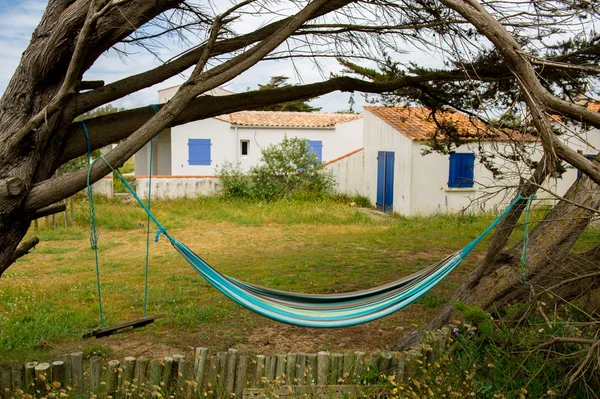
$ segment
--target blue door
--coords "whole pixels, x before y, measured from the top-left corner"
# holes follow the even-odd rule
[[[376,206],[378,210],[388,213],[392,213],[393,209],[393,192],[394,170],[394,152],[389,152],[379,151],[377,159],[378,164],[377,179],[377,189]]]

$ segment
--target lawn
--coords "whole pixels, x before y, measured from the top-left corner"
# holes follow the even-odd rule
[[[378,321],[342,330],[298,328],[280,324],[251,313],[226,298],[194,272],[164,238],[154,243],[155,225],[151,236],[148,315],[165,313],[166,317],[143,329],[100,339],[82,340],[81,335],[98,326],[98,305],[94,252],[90,249],[88,203],[82,198],[75,201],[75,226],[50,228],[41,221],[36,234],[41,241],[34,251],[11,267],[0,280],[0,360],[5,361],[47,360],[58,354],[79,350],[87,354],[100,353],[117,358],[142,355],[156,357],[179,352],[187,353],[193,346],[205,346],[217,350],[233,347],[257,353],[330,350],[342,351],[355,350],[371,351],[389,348],[401,333],[424,325],[446,300],[483,255],[487,241],[479,245],[466,262],[416,304]],[[488,225],[494,216],[442,216],[415,218],[390,217],[376,218],[342,201],[285,201],[269,203],[202,198],[193,200],[155,201],[152,209],[173,236],[186,244],[221,272],[246,281],[278,289],[307,292],[340,292],[367,288],[394,280],[436,261],[466,244]],[[97,199],[96,205],[105,325],[142,317],[145,267],[146,216],[132,201]]]

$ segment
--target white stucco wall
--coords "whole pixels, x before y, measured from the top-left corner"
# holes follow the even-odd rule
[[[330,163],[325,166],[326,169],[332,172],[337,184],[333,191],[337,193],[353,196],[359,194],[363,195],[364,185],[364,150],[361,149]]]
[[[152,168],[153,176],[160,175],[171,175],[172,160],[171,157],[171,129],[166,129],[153,139],[153,156],[152,158],[153,164]],[[149,157],[150,145],[148,142],[141,150],[137,152],[134,158],[134,167],[136,176],[149,176]]]
[[[412,176],[411,171],[412,155],[412,141],[405,137],[392,127],[368,111],[364,112],[364,195],[368,196],[372,204],[376,204],[377,188],[377,155],[379,151],[395,152],[394,171],[393,208],[396,213],[409,216],[411,208],[411,184]]]
[[[183,198],[193,198],[201,196],[208,196],[213,195],[219,192],[221,188],[220,179],[212,177],[168,177],[160,176],[158,177],[153,177],[151,190],[152,198],[168,199]],[[136,178],[136,192],[142,198],[147,198],[148,194],[148,178]]]
[[[561,135],[559,139],[576,151],[580,151],[585,155],[598,154],[600,147],[600,129],[592,129],[588,131],[580,132],[577,136],[573,133]],[[577,171],[575,168],[569,167],[565,173],[559,178],[550,180],[549,188],[558,194],[562,196],[577,178]]]
[[[236,148],[235,136],[230,128],[230,124],[214,118],[210,118],[205,120],[193,122],[171,128],[171,175],[178,176],[214,176],[219,167],[223,165],[225,161],[235,161],[235,152]],[[189,156],[188,143],[189,139],[211,139],[211,165],[189,165]]]
[[[112,198],[114,194],[113,186],[113,177],[112,173],[104,177],[92,185],[93,194],[96,195]]]
[[[472,188],[448,188],[450,162],[449,156],[437,153],[422,155],[422,151],[428,148],[424,143],[412,142],[412,183],[410,215],[428,215],[434,213],[454,213],[462,211],[475,212],[502,209],[513,199],[505,196],[503,192],[484,201],[480,201],[486,193],[493,193],[498,191],[502,185],[510,185],[518,182],[518,173],[514,173],[516,164],[503,162],[498,166],[506,172],[502,180],[496,180],[491,172],[483,164],[479,162],[480,150],[490,153],[499,150],[510,154],[513,148],[507,143],[496,142],[465,144],[456,149],[456,153],[467,153],[471,152],[475,154],[474,172],[474,183]],[[522,174],[528,174],[529,170],[522,170]]]

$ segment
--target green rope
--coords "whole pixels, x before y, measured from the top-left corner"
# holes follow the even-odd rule
[[[91,143],[89,137],[89,133],[85,121],[80,121],[83,127],[87,144],[87,158],[88,164],[87,187],[88,196],[90,207],[90,241],[91,249],[93,249],[95,254],[95,265],[97,281],[97,288],[99,303],[99,307],[100,327],[104,328],[103,310],[103,306],[101,292],[101,280],[99,268],[98,241],[98,234],[95,219],[95,210],[93,198],[93,190],[91,182],[91,173],[94,162],[91,161]]]
[[[531,205],[532,200],[536,198],[535,193],[527,198],[527,202],[525,212],[524,233],[522,254],[521,257],[520,282],[524,284],[527,283],[527,261],[526,257],[528,244],[529,232],[530,217]]]
[[[146,247],[145,272],[145,282],[144,295],[143,312],[143,316],[146,317],[147,315],[148,291],[149,291],[149,256],[150,234],[150,225],[151,219],[148,213],[147,222]],[[149,211],[151,208],[151,188],[153,168],[153,140],[150,140],[150,146],[149,169],[148,192],[147,207]],[[151,106],[155,114],[159,111],[158,105],[152,104],[149,106]]]

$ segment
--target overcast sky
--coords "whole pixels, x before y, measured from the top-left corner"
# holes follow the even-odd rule
[[[22,0],[18,1],[0,0],[0,60],[0,92],[4,92],[9,80],[18,64],[22,53],[26,49],[32,33],[43,13],[46,2],[39,0]],[[263,62],[237,77],[224,87],[236,92],[240,92],[255,88],[260,84],[268,82],[271,76],[282,75],[290,77],[290,83],[307,83],[324,80],[331,72],[336,73],[341,69],[335,60],[329,59],[322,62],[322,69],[317,68],[311,60],[295,60],[295,65],[288,61],[276,61]],[[183,49],[176,46],[166,46],[158,51],[160,59],[138,48],[127,48],[134,53],[128,58],[122,59],[114,51],[103,54],[84,78],[90,80],[103,80],[108,83],[132,74],[153,68]],[[178,76],[117,101],[114,105],[129,108],[143,106],[158,101],[157,90],[179,84],[184,81],[182,76]],[[350,95],[346,93],[332,93],[314,101],[313,105],[322,107],[322,111],[332,112],[348,109]],[[249,18],[235,28],[241,32],[251,30],[262,22]],[[354,109],[361,112],[364,101],[361,94],[356,94],[354,98],[355,104]],[[301,71],[301,76],[298,76],[297,70]]]

